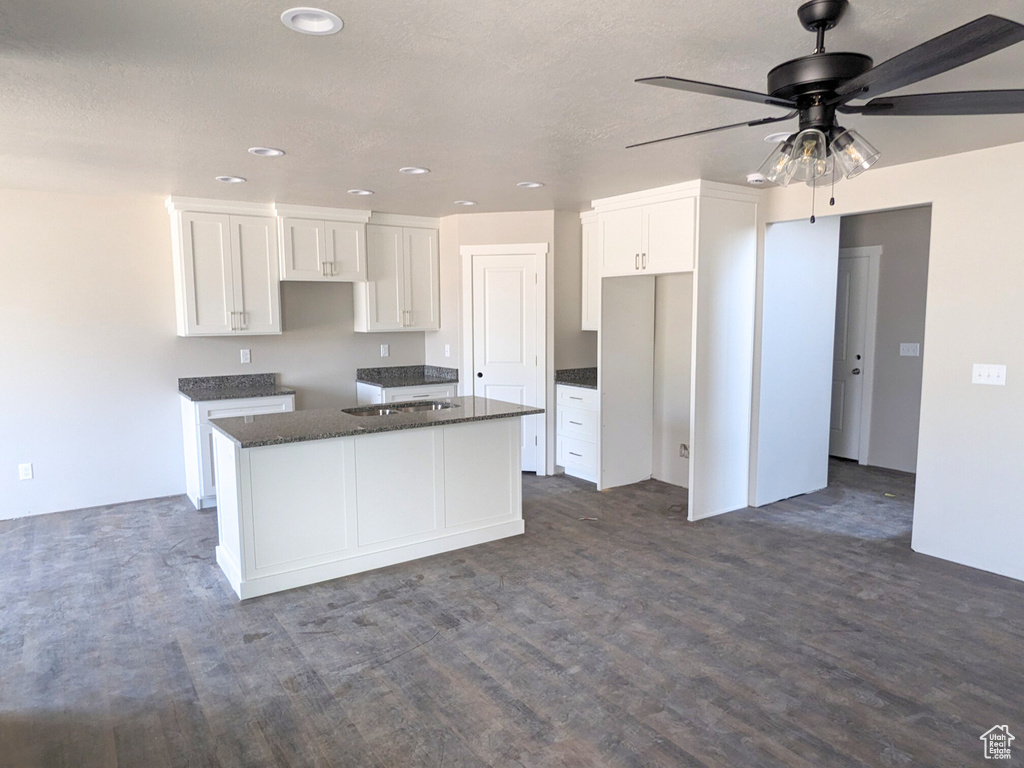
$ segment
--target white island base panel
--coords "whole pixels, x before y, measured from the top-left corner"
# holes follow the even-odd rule
[[[218,502],[219,543],[215,558],[238,597],[245,599],[366,571],[523,533],[521,482],[521,418],[515,417],[242,449],[219,431],[214,432]]]

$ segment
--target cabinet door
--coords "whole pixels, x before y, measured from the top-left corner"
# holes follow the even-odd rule
[[[638,207],[600,213],[598,217],[599,231],[599,248],[601,256],[601,276],[620,276],[638,274],[640,270],[640,255],[642,248],[642,209]]]
[[[282,256],[281,279],[288,280],[324,281],[328,279],[326,263],[328,259],[326,254],[325,226],[323,221],[286,217],[280,220]]]
[[[366,225],[367,247],[367,282],[365,286],[365,302],[362,310],[365,314],[365,330],[373,331],[388,330],[399,330],[403,328],[403,271],[404,261],[402,228],[382,225]]]
[[[688,198],[643,206],[643,245],[641,263],[644,272],[657,274],[694,271],[696,198]]]
[[[181,232],[181,246],[184,310],[185,314],[184,335],[226,335],[232,332],[234,307],[232,253],[229,219],[227,215],[204,213],[184,212],[180,214]]]
[[[405,257],[404,292],[405,327],[409,329],[422,330],[436,330],[440,328],[439,307],[439,276],[438,231],[431,229],[404,228]]]
[[[582,224],[582,307],[581,330],[599,331],[600,325],[601,280],[600,271],[600,252],[598,246],[598,224],[595,220]]]
[[[281,333],[279,263],[276,220],[271,217],[245,216],[230,216],[233,267],[234,305],[236,334],[268,334]]]
[[[326,239],[326,269],[327,279],[337,282],[360,282],[367,280],[365,229],[365,223],[328,221],[324,223]]]

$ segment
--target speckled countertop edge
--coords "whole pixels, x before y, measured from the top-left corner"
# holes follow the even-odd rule
[[[178,392],[187,399],[194,402],[261,397],[294,395],[297,391],[276,386],[276,373],[274,373],[178,378]]]
[[[236,417],[210,420],[211,425],[243,449],[335,438],[355,436],[487,420],[518,417],[545,413],[543,409],[469,396],[446,399],[460,406],[449,410],[382,416],[356,416],[346,413],[341,409],[318,409],[251,417]]]
[[[556,384],[592,389],[597,389],[597,367],[591,368],[580,368],[556,370],[555,377]]]
[[[458,383],[458,369],[424,365],[398,366],[355,369],[357,382],[385,388],[393,388],[411,386],[419,386],[454,383]]]

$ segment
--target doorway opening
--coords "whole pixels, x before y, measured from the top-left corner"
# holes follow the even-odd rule
[[[755,396],[755,453],[751,468],[751,505],[756,507],[828,487],[831,455],[864,465],[910,473],[916,470],[925,328],[925,305],[931,218],[931,206],[912,208],[821,218],[813,225],[805,221],[768,224],[765,235],[759,356],[761,377]]]

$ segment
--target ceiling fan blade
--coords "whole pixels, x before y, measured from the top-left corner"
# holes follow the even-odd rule
[[[654,144],[681,138],[705,134],[741,127],[750,127],[789,120],[797,116],[798,112],[794,111],[784,116],[765,118],[752,121],[721,126],[658,139],[639,143],[627,146],[626,149]]]
[[[879,95],[956,68],[1024,40],[1024,25],[998,16],[986,15],[908,50],[841,84],[836,90],[841,103],[867,94]]]
[[[986,90],[982,91],[950,92],[875,98],[862,106],[854,108],[856,112],[867,115],[910,116],[982,115],[1001,114],[1024,114],[1024,90]]]
[[[653,85],[702,94],[729,98],[770,105],[791,108],[796,106],[795,102],[756,92],[725,86],[666,76],[639,78],[635,82],[643,84]]]

